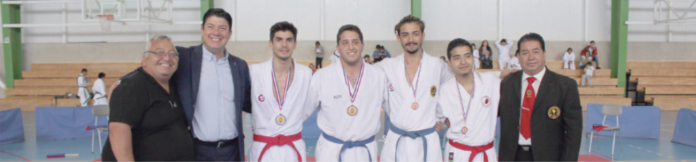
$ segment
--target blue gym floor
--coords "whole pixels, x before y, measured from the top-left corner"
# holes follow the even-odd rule
[[[617,139],[615,154],[612,159],[611,148],[612,137],[595,136],[595,140],[593,146],[592,154],[607,160],[624,161],[692,161],[696,162],[696,147],[670,142],[672,137],[674,127],[677,115],[677,111],[663,111],[661,114],[661,131],[659,140],[649,139],[623,138],[621,145]],[[91,154],[91,138],[84,138],[69,140],[36,140],[36,129],[34,113],[22,112],[26,141],[17,143],[6,144],[0,145],[0,161],[93,161],[99,159],[100,155],[98,145],[95,145],[95,152]],[[314,156],[314,152],[316,143],[316,139],[304,139],[306,143],[308,156]],[[583,136],[580,154],[590,154],[588,150],[589,144],[589,136]],[[51,159],[47,159],[46,155],[63,153],[68,154],[80,154],[76,157],[71,157]],[[251,126],[247,114],[244,126],[244,132],[247,137],[251,137]],[[382,130],[377,134],[377,139],[382,139]],[[251,138],[246,139],[247,149],[251,142]],[[379,150],[381,150],[383,140],[379,140]],[[101,141],[104,142],[107,137],[103,137]]]

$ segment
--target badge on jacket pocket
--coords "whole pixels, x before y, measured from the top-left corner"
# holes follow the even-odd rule
[[[431,88],[430,92],[432,97],[435,97],[437,90],[436,86],[434,84]]]
[[[555,106],[551,107],[548,111],[548,115],[550,119],[556,119],[560,117],[561,113],[561,111],[559,107]]]

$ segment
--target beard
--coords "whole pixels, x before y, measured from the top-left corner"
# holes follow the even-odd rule
[[[413,53],[419,52],[417,51],[421,49],[421,44],[418,44],[414,42],[410,42],[404,45],[402,45],[403,49],[408,53],[415,54]],[[409,50],[405,47],[410,44],[416,44],[417,46],[417,48],[413,50]]]

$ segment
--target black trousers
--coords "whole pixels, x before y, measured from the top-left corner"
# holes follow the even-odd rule
[[[315,69],[323,68],[322,67],[322,62],[323,58],[316,58]]]
[[[527,146],[528,148],[529,149],[525,151],[523,147],[518,145],[518,146],[515,157],[515,161],[533,161],[532,147],[531,146]]]
[[[202,143],[196,140],[194,144],[196,160],[199,161],[225,161],[229,162],[236,161],[243,161],[243,155],[239,155],[239,143],[237,138],[231,140],[227,143],[223,145],[215,146],[210,144]]]

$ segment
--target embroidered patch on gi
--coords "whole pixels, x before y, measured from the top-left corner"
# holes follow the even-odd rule
[[[489,97],[488,96],[484,96],[481,101],[482,105],[487,108],[488,107],[489,107],[491,102]]]
[[[263,94],[261,94],[258,96],[258,100],[261,102],[264,102],[265,100],[265,96],[264,98]]]

